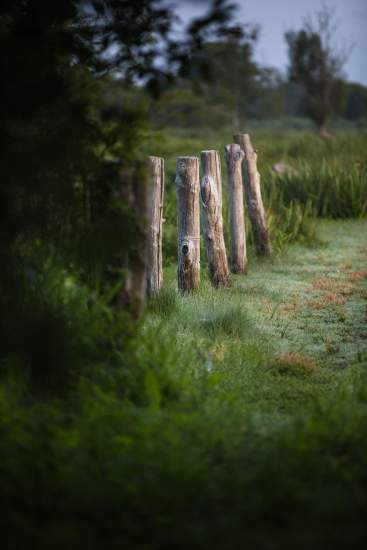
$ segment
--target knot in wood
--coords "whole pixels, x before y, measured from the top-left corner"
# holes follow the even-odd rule
[[[180,245],[180,250],[183,257],[189,258],[192,254],[194,247],[194,243],[191,241],[195,240],[199,240],[200,238],[201,237],[195,238],[190,236],[186,236],[181,240]]]
[[[204,206],[207,206],[211,198],[212,194],[216,193],[216,188],[214,180],[212,176],[210,175],[204,175],[204,176],[201,181],[201,185],[200,190],[201,194],[201,198]]]

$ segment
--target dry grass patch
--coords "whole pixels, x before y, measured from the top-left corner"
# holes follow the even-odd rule
[[[263,298],[262,300],[261,298],[262,310],[267,314],[272,314],[274,309],[273,306],[272,302],[265,298]]]
[[[283,315],[287,315],[296,311],[299,310],[300,306],[298,302],[294,300],[287,302],[275,304],[275,305],[267,299],[265,298],[261,300],[262,310],[267,314],[268,314],[272,317],[277,313]]]
[[[347,299],[345,295],[338,294],[334,293],[329,293],[331,294],[326,294],[322,296],[316,300],[310,300],[307,304],[309,308],[316,310],[320,310],[324,309],[330,305],[342,306],[346,303]]]
[[[210,349],[211,357],[215,360],[221,363],[223,363],[225,358],[226,350],[225,345],[222,343],[215,345]]]
[[[293,302],[286,303],[281,305],[279,309],[279,313],[286,315],[293,312],[294,312],[300,309],[299,303],[295,302],[297,301],[291,301]]]
[[[347,277],[350,282],[358,282],[364,279],[367,279],[367,270],[361,270],[359,271],[351,272],[347,273]]]
[[[338,278],[334,277],[329,278],[325,277],[314,279],[311,284],[314,291],[317,291],[323,293],[316,298],[308,301],[307,305],[314,310],[321,310],[330,305],[342,306],[346,304],[347,299],[354,294],[358,294],[363,297],[366,292],[355,284],[367,278],[367,270],[351,271],[348,270],[349,264],[344,264],[340,267],[343,272],[343,277]]]
[[[278,355],[274,359],[269,365],[268,368],[274,372],[281,375],[302,377],[311,376],[318,372],[318,367],[313,359],[306,355],[293,352],[286,352]]]
[[[349,271],[353,266],[351,262],[345,262],[340,265],[340,270],[346,272],[344,271]]]
[[[340,294],[344,296],[349,296],[353,294],[356,290],[354,285],[349,281],[344,279],[336,278],[332,278],[322,277],[313,280],[311,284],[313,289],[318,291],[327,292],[331,294]]]

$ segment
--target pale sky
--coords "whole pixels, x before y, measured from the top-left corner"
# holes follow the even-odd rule
[[[260,64],[273,66],[284,71],[287,65],[287,48],[284,39],[284,32],[290,29],[296,30],[301,27],[303,17],[320,9],[325,4],[336,8],[335,20],[339,22],[337,41],[349,45],[354,43],[354,47],[344,68],[345,75],[349,81],[358,82],[367,85],[367,0],[295,0],[231,0],[237,3],[239,7],[237,19],[242,23],[257,23],[261,26],[260,36],[255,49],[255,58]],[[210,4],[209,0],[175,0],[176,10],[185,23],[194,16],[203,14]]]

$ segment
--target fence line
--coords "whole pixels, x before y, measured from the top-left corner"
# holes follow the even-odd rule
[[[208,262],[209,276],[214,287],[227,286],[229,282],[229,271],[223,231],[222,202],[222,187],[220,157],[218,151],[201,151],[202,178],[200,183],[199,158],[187,156],[178,157],[176,171],[176,185],[178,212],[178,287],[181,292],[193,292],[200,287],[200,201],[203,220],[204,238]],[[246,237],[245,231],[243,189],[245,189],[245,195],[257,253],[264,256],[271,256],[272,249],[261,192],[260,175],[257,169],[257,151],[253,149],[249,134],[238,134],[234,136],[235,143],[225,146],[229,202],[231,247],[230,266],[233,273],[245,274],[247,270]],[[146,273],[147,291],[149,295],[156,293],[161,289],[163,282],[162,257],[162,242],[164,183],[164,158],[149,156],[148,163],[150,183],[148,193],[148,221],[149,225],[146,261]]]

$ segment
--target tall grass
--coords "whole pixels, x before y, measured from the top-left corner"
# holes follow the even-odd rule
[[[272,193],[278,191],[277,195],[286,207],[292,207],[296,202],[300,205],[307,206],[311,215],[319,217],[342,218],[366,216],[367,212],[367,170],[361,170],[358,166],[342,167],[329,163],[324,159],[319,165],[303,162],[296,166],[296,174],[270,177],[267,183]]]

